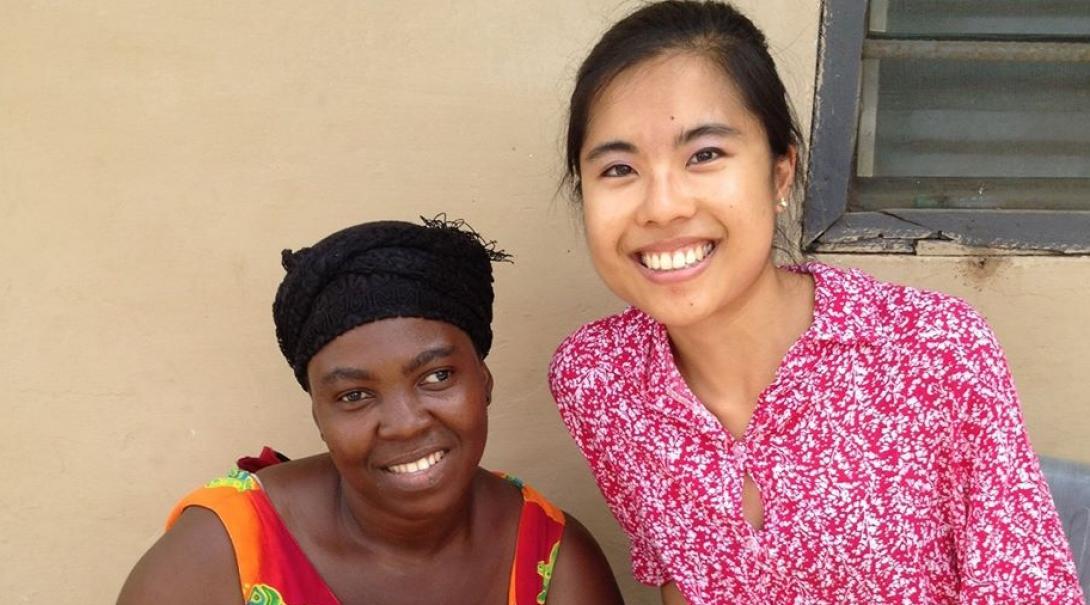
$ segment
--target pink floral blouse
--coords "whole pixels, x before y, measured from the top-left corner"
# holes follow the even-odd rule
[[[689,390],[675,364],[665,328],[635,308],[584,326],[559,346],[550,370],[551,387],[564,421],[588,461],[606,501],[630,538],[633,572],[639,581],[654,586],[673,580],[690,604],[928,603],[1083,604],[1070,552],[1048,489],[1026,435],[1018,400],[1002,350],[984,320],[965,302],[943,295],[876,281],[865,273],[812,263],[794,269],[814,275],[816,288],[813,324],[788,351],[773,383],[763,392],[743,439],[737,442]],[[755,480],[763,500],[764,525],[757,531],[745,521],[740,503],[744,474]]]

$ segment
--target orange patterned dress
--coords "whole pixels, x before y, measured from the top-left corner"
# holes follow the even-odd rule
[[[187,507],[197,506],[212,510],[225,526],[236,555],[243,599],[246,605],[341,605],[305,555],[276,512],[253,471],[277,462],[275,453],[267,448],[261,457],[240,459],[240,467],[196,490],[181,500],[169,515],[166,528],[171,527]],[[514,477],[499,474],[522,490],[523,501],[515,553],[509,580],[508,605],[545,605],[565,522],[564,513],[537,492]]]

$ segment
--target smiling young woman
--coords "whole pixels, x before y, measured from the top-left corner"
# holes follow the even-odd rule
[[[285,277],[275,297],[274,316],[279,344],[300,385],[310,394],[312,415],[328,452],[291,462],[267,448],[261,457],[240,459],[239,468],[185,497],[169,516],[167,531],[134,568],[120,595],[118,604],[303,605],[445,603],[527,605],[621,602],[619,591],[600,548],[581,524],[517,479],[483,470],[479,465],[485,446],[493,381],[485,360],[492,343],[492,261],[504,258],[459,224],[434,220],[423,226],[393,221],[359,224],[331,235],[309,248],[284,254]]]
[[[1015,392],[1001,350],[983,319],[961,300],[876,281],[865,274],[815,263],[778,268],[771,257],[777,216],[789,205],[798,169],[800,136],[762,33],[732,6],[716,2],[669,1],[645,6],[612,27],[595,47],[579,71],[570,106],[567,165],[574,196],[581,204],[590,256],[604,283],[632,307],[579,329],[558,348],[549,381],[565,423],[586,457],[612,510],[631,540],[633,571],[639,581],[661,587],[664,602],[715,603],[1082,603],[1074,566],[1040,468],[1027,440]]]

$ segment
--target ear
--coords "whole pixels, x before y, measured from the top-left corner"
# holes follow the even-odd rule
[[[320,425],[317,418],[315,401],[312,400],[311,410],[312,414],[312,418],[315,424],[316,428],[318,428],[319,435],[322,441],[325,442],[324,434],[321,430]]]
[[[486,405],[490,405],[492,398],[492,394],[494,386],[494,382],[493,377],[486,363],[482,360],[481,364],[481,368],[484,375],[485,383]]]
[[[798,155],[797,146],[791,145],[785,154],[775,159],[773,167],[773,176],[775,192],[775,199],[789,199],[795,178]]]

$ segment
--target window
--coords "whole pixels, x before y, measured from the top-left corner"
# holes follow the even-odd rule
[[[809,251],[927,253],[965,246],[1008,249],[1032,253],[1090,253],[1090,0],[825,0],[803,237]]]

